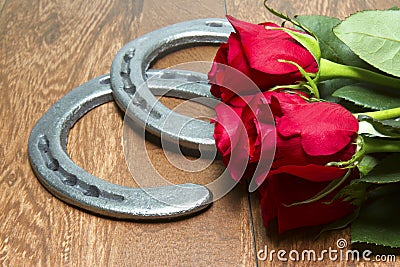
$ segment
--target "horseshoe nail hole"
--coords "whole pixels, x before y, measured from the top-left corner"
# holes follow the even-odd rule
[[[105,77],[103,78],[98,82],[102,85],[109,85],[111,83],[110,78],[111,77]]]
[[[125,197],[121,195],[116,194],[103,191],[102,194],[103,197],[114,200],[120,202],[125,200]]]
[[[58,170],[60,166],[58,160],[57,160],[53,158],[49,158],[47,159],[46,160],[46,167],[51,170],[53,171],[57,171]]]
[[[190,75],[187,77],[187,81],[192,82],[198,82],[205,81],[201,78],[193,75]]]
[[[86,191],[85,193],[84,191],[84,195],[94,197],[99,197],[100,195],[100,190],[98,189],[99,188],[93,185],[90,185]]]
[[[139,107],[144,111],[149,112],[149,113],[151,117],[152,117],[155,119],[159,119],[161,118],[161,114],[155,110],[154,109],[148,110],[150,109],[148,104],[145,99],[141,98],[135,98],[133,99],[132,100],[132,104],[138,107]]]
[[[203,78],[192,74],[185,74],[173,72],[163,72],[160,77],[160,79],[167,79],[165,80],[172,79],[178,79],[185,80],[189,82],[204,82],[202,81],[209,82]]]
[[[49,146],[49,142],[46,136],[41,136],[39,139],[38,144],[38,148],[44,152],[46,153],[48,150]]]
[[[60,167],[58,160],[54,158],[49,150],[49,142],[46,136],[41,136],[38,141],[38,148],[41,152],[42,157],[47,168],[53,171],[57,171]]]
[[[123,58],[123,59],[125,62],[129,62],[131,58],[128,54],[125,54]]]
[[[123,58],[125,62],[128,62],[134,57],[135,53],[135,48],[130,48],[128,52],[126,52]]]
[[[128,78],[124,79],[123,80],[123,84],[124,88],[123,86],[125,92],[132,97],[136,92],[136,86],[133,85]]]
[[[156,119],[160,119],[161,118],[161,114],[158,112],[154,110],[153,109],[150,113],[151,116]]]
[[[123,71],[121,71],[120,74],[121,77],[125,78],[129,78],[129,74],[127,72]]]
[[[132,102],[134,105],[139,107],[144,110],[148,109],[147,108],[147,104],[146,100],[145,100],[142,98],[136,99],[138,98],[134,99],[133,98]]]
[[[171,72],[164,72],[161,76],[160,78],[163,79],[173,79],[177,78],[177,75],[175,73]]]
[[[133,86],[124,86],[124,89],[127,94],[132,97],[136,92],[136,88],[132,85]]]
[[[214,22],[210,21],[212,22],[206,22],[205,24],[206,26],[215,28],[219,27],[223,27],[225,25],[221,22]]]
[[[127,89],[135,88],[135,87],[131,82],[129,79],[125,79],[123,80],[124,88]]]
[[[77,180],[78,180],[76,176],[72,174],[65,172],[64,174],[63,172],[63,177],[62,182],[66,185],[71,186],[75,186],[77,184]]]
[[[172,72],[167,69],[172,67],[175,69],[177,65],[186,64],[189,62],[198,62],[196,61],[205,62],[209,62],[202,65],[198,65],[195,69],[189,67],[188,69],[182,68],[184,69],[178,68],[182,70],[195,71],[203,73],[208,73],[211,67],[211,64],[219,47],[219,44],[211,44],[207,45],[201,45],[190,47],[183,48],[177,51],[171,51],[170,53],[164,54],[157,58],[151,63],[151,68],[158,69],[165,69],[163,73],[167,74]],[[161,73],[160,77],[163,78]]]

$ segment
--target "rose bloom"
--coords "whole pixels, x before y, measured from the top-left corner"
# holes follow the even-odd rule
[[[211,90],[212,94],[226,102],[236,94],[241,95],[256,93],[253,88],[249,89],[242,89],[238,92],[234,93],[226,88],[239,88],[230,86],[240,83],[235,75],[231,75],[226,67],[226,65],[241,72],[248,77],[263,91],[268,90],[274,86],[294,84],[299,81],[305,80],[295,65],[277,61],[282,60],[295,62],[303,68],[308,73],[318,73],[318,65],[313,55],[303,46],[276,24],[270,23],[253,24],[236,19],[230,16],[226,16],[234,28],[236,32],[231,34],[227,42],[222,44],[216,54],[213,65],[208,75],[211,85]]]
[[[354,169],[347,182],[338,189],[320,200],[311,203],[288,207],[287,205],[309,199],[316,195],[327,186],[333,180],[342,178],[346,174],[346,170],[336,167],[327,167],[326,163],[350,160],[357,147],[354,143],[358,129],[358,121],[351,113],[338,104],[326,102],[309,102],[296,93],[275,92],[269,91],[245,98],[235,97],[231,99],[230,106],[223,103],[217,104],[214,136],[216,144],[231,175],[235,180],[251,177],[252,172],[257,164],[264,164],[259,155],[264,150],[271,152],[272,143],[271,136],[276,137],[276,151],[269,173],[265,176],[259,176],[253,177],[260,186],[258,190],[260,196],[262,213],[265,226],[272,220],[277,218],[280,233],[294,228],[319,225],[328,223],[347,215],[356,208],[349,203],[338,199],[329,204],[337,192],[351,180],[358,177],[358,172]],[[244,174],[235,168],[235,164],[227,164],[237,160],[247,160],[248,164]],[[266,110],[267,105],[271,109],[275,126],[275,135],[272,134],[273,126],[270,120],[264,120],[268,116]],[[224,116],[234,111],[237,116]],[[264,129],[264,134],[260,135],[260,129]],[[243,151],[240,153],[231,153],[234,151]],[[242,124],[242,131],[237,131]],[[247,134],[242,133],[244,128]]]

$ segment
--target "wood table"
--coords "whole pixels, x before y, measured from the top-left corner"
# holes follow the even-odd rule
[[[225,13],[222,0],[171,0],[157,1],[153,0],[113,1],[108,0],[74,1],[0,0],[0,111],[1,115],[0,148],[0,263],[5,266],[251,266],[394,266],[394,263],[360,262],[303,262],[257,261],[256,253],[267,245],[269,249],[301,250],[312,249],[319,251],[336,246],[336,241],[341,237],[349,241],[349,230],[344,230],[323,234],[319,239],[314,240],[315,229],[291,231],[279,236],[274,225],[266,231],[262,225],[257,195],[247,193],[246,186],[240,185],[223,198],[217,201],[207,211],[189,219],[166,223],[143,223],[115,220],[94,215],[68,205],[54,197],[39,183],[30,167],[27,152],[27,140],[34,124],[58,99],[77,86],[97,76],[108,73],[114,56],[124,44],[145,33],[176,22],[203,17],[223,17]],[[72,130],[68,143],[69,154],[76,163],[94,175],[111,182],[128,186],[136,185],[126,165],[121,144],[123,116],[115,103],[111,102],[94,109],[78,122]],[[280,0],[269,2],[274,8],[292,16],[298,14],[320,14],[343,18],[359,10],[389,8],[400,3],[396,0]],[[171,167],[159,146],[147,141],[147,148],[150,158],[160,173],[175,183],[192,182],[205,184],[219,175],[224,167],[218,159],[207,169],[198,173],[183,173]],[[262,1],[250,0],[227,0],[227,13],[239,18],[253,22],[268,20],[280,22],[263,8]],[[159,60],[153,68],[165,68],[179,63],[196,60],[212,61],[217,47],[197,47],[176,52]],[[163,97],[162,102],[170,107],[176,106],[180,101]]]

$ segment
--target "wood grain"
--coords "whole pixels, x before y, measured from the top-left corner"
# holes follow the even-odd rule
[[[297,266],[318,266],[307,262],[281,264],[277,262],[257,262],[255,252],[266,245],[270,248],[323,249],[334,245],[338,237],[348,238],[348,231],[339,231],[324,235],[315,243],[310,236],[313,230],[295,231],[279,237],[273,228],[265,230],[262,226],[257,198],[252,195],[250,202],[244,185],[240,185],[225,197],[215,202],[209,210],[193,218],[174,222],[149,224],[114,220],[93,215],[65,204],[48,193],[40,184],[32,172],[27,155],[27,140],[34,124],[48,108],[73,88],[92,78],[108,72],[115,54],[127,42],[144,33],[178,21],[203,17],[222,17],[224,13],[223,1],[210,0],[200,1],[168,0],[160,2],[152,0],[124,1],[99,0],[89,1],[54,1],[2,0],[0,4],[0,110],[1,117],[0,142],[0,263],[4,266],[240,266],[272,265]],[[90,112],[75,125],[69,138],[68,149],[72,159],[92,174],[114,183],[129,186],[137,186],[126,165],[121,143],[123,124],[123,115],[114,103],[108,103]],[[275,8],[291,14],[304,14],[319,13],[343,18],[357,10],[392,7],[399,1],[390,0],[384,1],[282,0],[270,2]],[[184,173],[171,167],[158,145],[145,141],[150,159],[160,173],[174,183],[191,182],[206,183],[218,176],[224,170],[221,162],[217,161],[200,173]],[[227,0],[228,13],[257,23],[265,18],[274,19],[262,8],[262,1],[246,0]],[[194,60],[212,60],[216,47],[200,47],[181,51],[167,56],[153,66],[163,68]],[[163,98],[162,102],[171,107],[178,105],[180,101]],[[387,266],[383,264],[364,263],[360,266]],[[342,266],[355,266],[355,263],[342,263]]]

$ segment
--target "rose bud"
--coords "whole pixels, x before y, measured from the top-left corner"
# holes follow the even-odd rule
[[[297,82],[305,80],[298,67],[287,62],[292,62],[303,68],[305,72],[314,74],[318,72],[318,63],[320,55],[318,41],[313,37],[307,34],[292,29],[284,28],[272,23],[253,24],[236,19],[230,16],[226,16],[234,28],[236,32],[232,33],[227,42],[222,44],[216,54],[213,65],[208,75],[211,85],[211,91],[213,95],[227,102],[235,95],[241,95],[254,94],[254,88],[242,87],[239,92],[233,92],[228,89],[239,88],[234,86],[241,81],[235,81],[236,76],[229,73],[229,69],[223,67],[226,65],[238,70],[248,77],[259,87],[261,91],[265,91],[275,86],[296,84]],[[308,50],[305,45],[312,43]],[[318,51],[309,51],[313,49]]]

